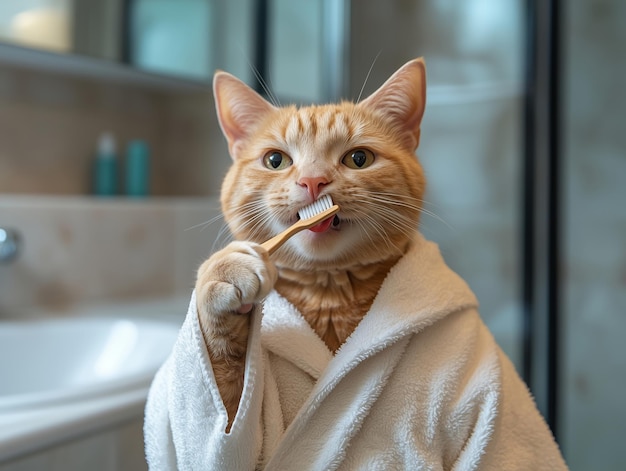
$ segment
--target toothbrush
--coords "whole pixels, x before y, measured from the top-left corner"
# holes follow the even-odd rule
[[[340,209],[338,205],[333,204],[332,198],[328,195],[324,195],[313,203],[299,210],[298,213],[301,219],[279,234],[268,240],[261,245],[268,251],[270,255],[283,245],[290,237],[303,230],[308,229],[336,214]]]

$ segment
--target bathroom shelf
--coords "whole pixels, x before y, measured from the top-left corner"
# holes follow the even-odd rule
[[[13,45],[0,42],[0,64],[5,64],[32,70],[52,72],[66,75],[139,86],[168,92],[183,93],[205,92],[210,89],[209,83],[205,82],[156,74],[142,71],[129,66],[111,61],[73,54],[62,54]]]

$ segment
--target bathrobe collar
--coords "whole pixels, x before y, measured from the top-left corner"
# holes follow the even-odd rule
[[[447,267],[440,254],[437,245],[424,239],[417,233],[408,252],[390,271],[368,312],[351,335],[334,356],[294,306],[276,292],[272,292],[264,302],[261,336],[262,345],[271,352],[293,363],[317,380],[316,389],[327,390],[363,360],[389,347],[401,339],[419,332],[452,312],[477,306],[476,298],[465,282]]]

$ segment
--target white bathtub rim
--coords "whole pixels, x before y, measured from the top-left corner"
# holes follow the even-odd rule
[[[149,363],[146,369],[132,373],[125,373],[117,378],[104,378],[87,384],[80,382],[70,387],[61,387],[40,391],[4,395],[0,395],[0,418],[3,414],[43,408],[99,397],[135,389],[148,387],[162,361]],[[178,328],[177,324],[168,321],[125,316],[76,316],[78,320],[107,325],[116,322],[128,322],[139,328],[151,329],[161,335],[171,334],[174,339]],[[15,326],[21,330],[30,323],[60,323],[72,322],[73,317],[63,318],[42,318],[8,322],[9,328]],[[164,352],[163,361],[170,353]]]
[[[79,390],[61,389],[47,392],[42,400],[42,394],[38,393],[31,393],[0,397],[0,416],[7,414],[35,411],[72,403],[83,400],[103,397],[122,392],[129,391],[139,388],[144,388],[149,386],[155,373],[154,371],[149,374],[142,374],[130,375],[123,379],[113,380],[106,381],[106,384],[95,384],[87,386],[82,386]]]

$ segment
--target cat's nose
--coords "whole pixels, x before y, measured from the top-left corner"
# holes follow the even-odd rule
[[[330,183],[325,177],[302,177],[297,181],[298,185],[306,188],[313,201],[317,200],[322,188],[326,185]]]

